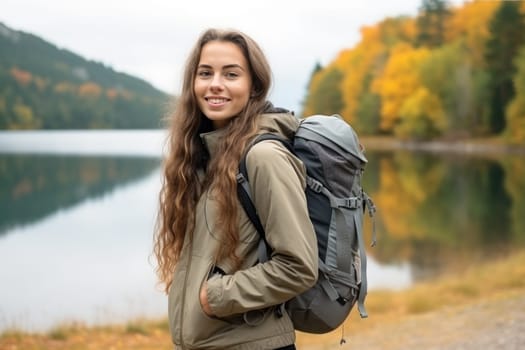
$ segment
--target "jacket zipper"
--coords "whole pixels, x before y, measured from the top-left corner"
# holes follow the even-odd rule
[[[187,349],[186,348],[184,342],[183,335],[184,313],[185,302],[186,294],[187,282],[192,259],[191,260],[192,254],[191,255],[192,245],[190,241],[189,248],[190,254],[188,254],[188,261],[185,275],[184,279],[184,283],[182,293],[182,303],[180,317],[180,332],[181,350]]]

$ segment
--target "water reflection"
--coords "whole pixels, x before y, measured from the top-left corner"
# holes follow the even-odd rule
[[[153,227],[160,174],[158,170],[145,177],[118,187],[106,195],[93,197],[49,215],[35,223],[17,227],[0,239],[0,324],[0,331],[12,327],[35,331],[44,331],[62,323],[78,322],[89,325],[122,322],[139,317],[163,317],[167,308],[165,295],[156,288],[156,279],[153,266],[147,262],[151,253]]]
[[[525,170],[523,157],[505,157],[496,160],[468,157],[439,155],[428,153],[398,152],[368,152],[370,167],[366,170],[365,187],[374,199],[379,209],[377,218],[381,235],[380,244],[369,252],[381,263],[409,262],[413,269],[413,277],[417,280],[432,277],[442,272],[469,266],[474,263],[494,257],[513,249],[525,249],[524,219],[519,213],[525,212],[523,196],[525,192]]]
[[[65,133],[14,134],[8,141],[0,132],[0,152],[7,150],[17,153],[0,154],[0,282],[0,330],[14,324],[23,328],[45,329],[63,320],[81,320],[90,323],[101,323],[146,315],[165,316],[166,298],[155,289],[155,274],[148,260],[152,244],[152,234],[160,180],[160,161],[162,133],[94,133]],[[368,152],[369,164],[365,173],[364,186],[378,206],[376,221],[379,241],[376,247],[367,249],[370,255],[368,267],[370,289],[407,287],[413,282],[485,261],[514,249],[525,249],[525,156],[515,156],[490,159],[415,152]],[[40,142],[35,154],[25,154],[35,136]],[[59,149],[60,144],[67,144],[69,148],[52,154],[45,154]],[[371,234],[371,220],[365,220],[367,235]],[[91,142],[74,144],[73,140],[84,140],[88,135]],[[149,142],[147,155],[142,145]],[[119,149],[110,148],[114,143]]]
[[[86,156],[85,157],[50,155],[0,154],[0,235],[5,234],[14,227],[33,223],[60,210],[77,204],[88,199],[104,196],[118,187],[141,178],[145,176],[159,166],[159,160],[154,158]]]

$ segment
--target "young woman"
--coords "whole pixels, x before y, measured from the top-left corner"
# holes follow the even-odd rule
[[[250,143],[258,133],[272,132],[291,139],[299,122],[292,113],[274,109],[267,99],[271,81],[271,73],[267,60],[258,45],[249,36],[237,31],[223,31],[211,29],[201,35],[186,64],[181,93],[170,117],[169,150],[164,166],[164,181],[160,196],[160,207],[154,250],[158,263],[158,275],[169,296],[169,326],[176,349],[294,349],[295,337],[293,325],[286,313],[278,312],[283,303],[312,286],[317,278],[317,244],[307,210],[305,194],[305,170],[302,163],[277,141],[264,141],[249,148]],[[261,238],[238,202],[236,178],[241,157],[247,149],[247,164],[251,194],[266,233],[266,238],[271,251],[271,258],[262,264],[258,262],[257,246]]]

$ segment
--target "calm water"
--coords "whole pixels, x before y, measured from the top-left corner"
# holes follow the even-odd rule
[[[160,158],[163,133],[159,131],[70,131],[66,132],[0,132],[0,330],[13,326],[34,330],[47,329],[60,322],[76,320],[89,324],[118,322],[137,317],[162,317],[166,315],[166,297],[156,289],[153,264],[148,260],[151,252],[156,199],[160,184]],[[522,217],[525,210],[525,160],[519,156],[490,159],[402,152],[377,153],[368,152],[370,164],[366,171],[365,185],[379,209],[376,219],[379,245],[369,250],[369,284],[371,289],[401,289],[419,280],[430,278],[519,249],[525,249],[525,221]],[[367,236],[371,231],[371,220],[367,220]]]

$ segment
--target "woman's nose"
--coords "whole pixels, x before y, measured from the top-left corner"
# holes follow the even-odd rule
[[[223,86],[222,76],[219,74],[214,74],[214,75],[210,83],[210,88],[216,90],[222,90]]]

